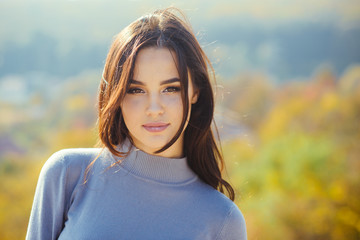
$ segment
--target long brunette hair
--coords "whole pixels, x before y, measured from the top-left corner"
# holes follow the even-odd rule
[[[206,183],[223,193],[225,188],[230,199],[234,201],[235,193],[230,184],[222,178],[221,171],[224,165],[223,157],[217,146],[211,127],[214,109],[214,98],[209,76],[208,66],[212,69],[211,63],[201,48],[183,14],[177,8],[168,8],[164,10],[158,10],[135,21],[123,30],[115,37],[108,54],[99,91],[98,116],[99,141],[101,145],[107,148],[115,155],[123,157],[127,154],[116,150],[126,139],[132,140],[123,119],[121,108],[121,104],[128,90],[133,73],[137,52],[147,47],[156,47],[167,48],[175,53],[177,67],[180,78],[183,111],[182,124],[173,139],[155,153],[159,153],[169,148],[179,138],[186,123],[189,106],[188,92],[189,74],[198,93],[198,99],[191,109],[189,122],[184,132],[184,151],[189,167]],[[183,20],[173,13],[175,9],[183,16]]]

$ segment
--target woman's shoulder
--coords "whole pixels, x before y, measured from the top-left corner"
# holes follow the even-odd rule
[[[97,148],[71,148],[67,149],[63,149],[58,151],[51,155],[49,159],[46,162],[44,166],[57,168],[60,167],[67,167],[71,166],[74,167],[78,165],[88,164],[98,156],[101,151],[101,149]]]
[[[46,178],[53,178],[60,177],[60,175],[67,175],[67,177],[71,177],[73,175],[78,175],[82,173],[92,161],[96,159],[99,154],[101,153],[101,149],[97,148],[74,148],[70,149],[66,149],[60,150],[51,155],[49,159],[45,163],[42,168],[41,173]]]
[[[220,233],[221,237],[218,239],[237,239],[239,238],[231,238],[234,236],[242,236],[244,237],[239,239],[246,239],[246,226],[245,219],[243,214],[237,205],[224,194],[204,183],[200,183],[201,190],[199,196],[200,196],[203,207],[207,209],[211,209],[213,210],[208,212],[212,214],[211,218],[215,220],[216,219],[221,219],[222,225]],[[230,234],[232,236],[227,236]]]
[[[216,190],[213,193],[213,200],[217,207],[218,215],[221,215],[224,220],[222,224],[221,230],[219,234],[219,239],[246,239],[246,224],[245,219],[243,214],[237,205],[226,196],[222,193]]]
[[[199,180],[195,183],[196,185],[195,189],[198,194],[198,196],[204,199],[206,199],[208,204],[212,204],[218,206],[222,208],[229,209],[233,207],[235,205],[234,202],[229,199],[225,194],[220,192],[204,182],[202,180],[198,179]]]
[[[238,218],[236,219],[242,222],[244,218],[242,213],[237,205],[224,194],[214,189],[211,193],[211,197],[209,197],[211,203],[209,204],[217,206],[218,209],[221,214],[225,214],[227,217],[230,216],[233,218]]]
[[[245,218],[240,210],[234,202],[232,202],[228,211],[227,212],[226,217],[222,225],[221,230],[219,234],[218,239],[247,239],[247,235]]]

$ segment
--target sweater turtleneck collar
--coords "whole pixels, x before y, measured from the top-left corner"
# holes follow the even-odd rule
[[[170,158],[153,155],[147,153],[137,148],[131,144],[129,140],[126,140],[121,147],[117,148],[122,152],[126,152],[130,149],[129,155],[124,159],[121,160],[120,166],[129,172],[135,175],[144,179],[161,183],[175,184],[184,183],[195,180],[197,177],[195,173],[191,170],[187,163],[187,158]],[[114,157],[117,162],[120,157]]]

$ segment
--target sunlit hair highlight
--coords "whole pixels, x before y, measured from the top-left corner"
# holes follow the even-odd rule
[[[109,51],[104,68],[103,79],[100,83],[98,101],[98,120],[99,142],[101,146],[108,148],[111,153],[120,157],[125,157],[128,153],[120,152],[118,146],[123,144],[126,139],[132,140],[123,119],[121,108],[121,104],[128,90],[133,74],[137,55],[140,50],[148,47],[167,48],[173,53],[180,78],[181,92],[183,104],[183,115],[181,125],[174,137],[168,143],[155,153],[161,153],[175,143],[182,133],[188,117],[189,107],[188,91],[189,75],[199,95],[196,103],[192,104],[189,122],[184,132],[184,153],[187,158],[189,167],[206,183],[223,193],[226,190],[230,199],[234,200],[235,196],[234,191],[230,184],[222,178],[221,171],[224,163],[222,155],[217,146],[211,127],[214,111],[214,98],[209,75],[208,67],[213,70],[210,62],[201,48],[189,24],[183,14],[177,8],[169,8],[162,10],[158,10],[148,15],[143,16],[132,23],[119,33],[114,39]],[[183,17],[178,17],[174,12]]]

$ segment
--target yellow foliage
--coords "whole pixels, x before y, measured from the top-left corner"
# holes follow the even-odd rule
[[[309,102],[308,102],[303,99],[297,98],[287,100],[285,103],[277,106],[274,106],[272,110],[269,114],[263,121],[259,128],[259,134],[262,140],[266,141],[270,140],[275,137],[280,135],[289,130],[289,128],[293,127],[293,124],[297,119],[300,116],[307,110],[309,106]]]
[[[22,162],[18,160],[5,160],[1,163],[0,182],[1,180],[0,191],[0,239],[8,240],[19,239],[24,239],[29,218],[34,193],[38,175],[39,174],[42,163],[37,161],[26,162]],[[4,171],[6,165],[10,166],[10,169],[15,169],[8,172]]]
[[[231,182],[240,196],[236,202],[242,210],[248,223],[248,239],[356,239],[360,234],[360,191],[358,187],[360,183],[360,171],[358,143],[360,139],[360,97],[356,95],[360,92],[360,84],[347,74],[345,83],[340,87],[332,80],[309,82],[308,86],[294,85],[295,89],[288,85],[283,94],[279,88],[273,95],[278,96],[259,123],[252,127],[253,135],[250,139],[256,139],[251,143],[252,148],[247,148],[247,142],[243,139],[225,143],[224,148],[224,155],[230,169],[229,176]],[[275,228],[280,232],[273,232]]]
[[[348,207],[344,207],[340,209],[339,210],[337,216],[341,220],[346,224],[350,226],[352,226],[359,230],[360,217],[358,213],[354,212],[353,210]]]
[[[337,179],[337,180],[331,183],[329,187],[329,195],[331,199],[338,203],[341,203],[345,201],[347,196],[346,185],[342,179]]]
[[[334,92],[328,92],[324,94],[321,100],[320,107],[321,107],[320,109],[324,112],[330,112],[335,110],[338,109],[339,103],[339,96]]]
[[[89,104],[89,97],[86,95],[75,95],[66,99],[65,105],[66,109],[70,111],[74,111],[86,109],[88,104]]]

